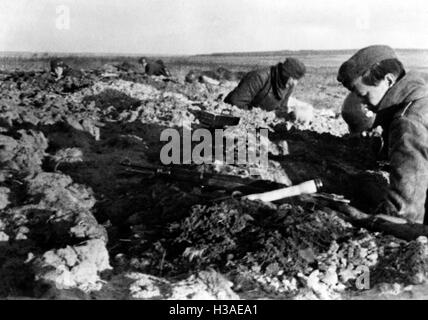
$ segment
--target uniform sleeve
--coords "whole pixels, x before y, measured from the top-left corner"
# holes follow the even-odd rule
[[[428,131],[426,126],[416,117],[401,117],[391,122],[389,142],[390,140],[390,186],[385,199],[381,204],[376,213],[384,213],[403,217],[414,222],[422,223],[424,218],[424,209],[428,184]]]
[[[256,72],[250,72],[243,78],[235,89],[230,93],[226,97],[224,101],[229,104],[234,105],[238,107],[248,109],[252,107],[251,103],[256,95],[264,86],[264,82],[261,76]]]

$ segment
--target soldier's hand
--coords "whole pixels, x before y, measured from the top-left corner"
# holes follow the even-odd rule
[[[361,132],[361,137],[365,138],[382,137],[382,128],[379,126],[377,126],[377,127],[370,130],[366,130]]]

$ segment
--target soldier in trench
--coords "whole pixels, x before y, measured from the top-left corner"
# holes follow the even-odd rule
[[[69,74],[71,70],[71,68],[62,60],[58,58],[57,58],[50,60],[50,69],[51,75],[55,77],[55,80],[59,80],[63,78]]]
[[[268,68],[252,71],[246,74],[235,89],[226,96],[224,102],[247,110],[256,107],[269,111],[278,110],[282,114],[287,114],[289,109],[289,99],[300,79],[303,78],[306,72],[306,67],[300,60],[293,58],[288,58],[283,62]],[[294,117],[294,114],[289,114],[290,117]]]
[[[145,57],[143,57],[139,59],[139,63],[141,64],[144,69],[146,74],[150,76],[160,76],[171,77],[171,74],[165,65],[163,61],[159,59],[159,60],[154,61],[149,59]]]
[[[386,156],[389,162],[389,183],[383,193],[379,193],[379,205],[373,210],[373,214],[384,214],[401,217],[413,222],[428,224],[428,220],[425,215],[428,185],[428,87],[422,78],[414,72],[407,72],[393,49],[387,46],[376,45],[361,49],[340,66],[337,78],[348,90],[356,94],[377,116],[373,127],[381,126]]]
[[[63,61],[63,60],[59,58],[55,58],[51,60],[50,61],[50,72],[53,77],[55,77],[55,81],[56,81],[69,77],[79,78],[85,76],[84,72],[72,68]]]

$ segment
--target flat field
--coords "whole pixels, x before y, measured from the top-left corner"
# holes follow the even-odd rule
[[[233,71],[247,71],[270,66],[282,61],[287,57],[295,57],[304,62],[308,69],[306,77],[302,79],[294,94],[296,98],[313,104],[317,108],[328,108],[339,112],[346,91],[336,80],[337,71],[340,65],[353,54],[356,50],[346,51],[290,51],[276,52],[232,53],[186,56],[148,56],[152,58],[159,58],[164,60],[174,76],[182,79],[191,70],[214,70],[220,67],[225,67]],[[24,54],[20,53],[0,56],[0,70],[35,70],[46,69],[52,56],[59,56],[64,57],[65,62],[74,68],[83,69],[98,69],[107,64],[125,62],[136,63],[140,56],[112,55],[70,55],[60,54],[56,55],[50,54]],[[428,80],[428,50],[397,50],[398,55],[407,69],[421,72],[425,79]]]

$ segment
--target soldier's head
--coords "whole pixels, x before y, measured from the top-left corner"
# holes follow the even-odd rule
[[[375,111],[385,95],[394,84],[405,75],[405,70],[403,65],[398,58],[394,50],[387,46],[375,45],[360,50],[353,56],[341,65],[337,78],[346,88],[360,97],[363,102],[367,104],[371,111]]]
[[[194,70],[190,70],[185,77],[185,81],[189,83],[192,83],[196,81],[198,77],[199,77],[198,72],[197,72]]]
[[[138,60],[140,64],[144,67],[147,65],[147,59],[146,57],[142,57]]]
[[[306,73],[306,67],[303,62],[295,58],[287,58],[281,66],[281,78],[285,80],[289,84],[293,86],[295,86],[301,78],[303,78]]]

